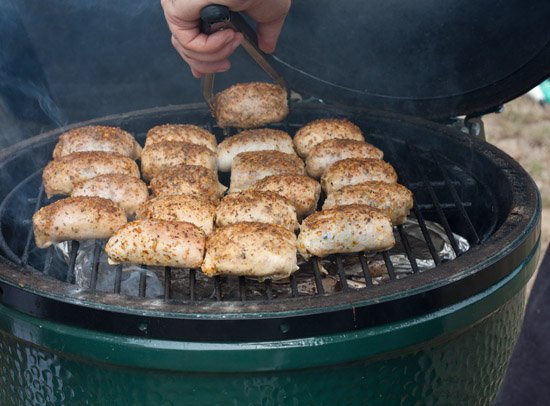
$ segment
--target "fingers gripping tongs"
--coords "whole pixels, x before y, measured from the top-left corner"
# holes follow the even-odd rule
[[[242,45],[247,52],[268,75],[281,87],[286,88],[286,84],[283,78],[271,65],[267,60],[265,54],[258,48],[257,36],[254,30],[239,13],[231,11],[228,7],[221,5],[210,5],[203,8],[200,13],[201,20],[200,25],[201,32],[208,35],[221,30],[229,28],[242,33],[244,38]],[[213,91],[214,83],[214,74],[206,74],[203,81],[202,86],[203,97],[212,111],[213,109],[214,95]]]

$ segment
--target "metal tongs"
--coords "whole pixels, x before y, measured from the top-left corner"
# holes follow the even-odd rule
[[[200,11],[201,22],[200,29],[202,33],[209,35],[215,32],[229,28],[242,33],[244,38],[242,45],[247,52],[266,73],[281,87],[286,88],[286,83],[282,76],[275,70],[267,60],[265,54],[259,49],[256,32],[239,13],[231,11],[228,7],[221,5],[213,4],[205,7]],[[213,110],[214,92],[213,94],[214,80],[214,74],[206,74],[203,79],[202,88],[203,96],[210,109]]]

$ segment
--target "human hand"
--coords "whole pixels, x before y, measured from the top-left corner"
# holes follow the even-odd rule
[[[172,44],[184,60],[189,64],[193,76],[200,79],[204,74],[227,71],[230,67],[230,62],[228,58],[240,44],[243,38],[242,34],[231,30],[224,30],[208,35],[200,33],[200,10],[206,6],[214,3],[224,5],[237,12],[244,12],[257,23],[256,28],[259,48],[268,54],[274,51],[283,24],[292,0],[216,0],[215,2],[206,0],[161,0],[161,4],[172,35]]]

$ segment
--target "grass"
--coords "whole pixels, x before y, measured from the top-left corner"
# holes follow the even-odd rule
[[[491,114],[484,118],[487,141],[501,149],[518,161],[529,173],[535,181],[541,192],[543,207],[541,258],[550,242],[550,105],[543,107],[525,95],[506,104],[504,112],[500,114]]]

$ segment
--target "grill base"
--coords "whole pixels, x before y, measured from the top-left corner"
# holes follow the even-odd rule
[[[252,368],[258,353],[252,350],[247,356],[240,356],[239,362],[246,367],[237,374],[222,370],[241,366],[227,363],[233,357],[229,348],[219,345],[217,361],[207,366],[195,364],[192,352],[202,353],[201,346],[194,347],[184,343],[175,344],[180,351],[191,356],[186,361],[178,359],[178,365],[148,340],[129,340],[114,336],[109,337],[112,351],[100,363],[72,354],[71,349],[81,354],[95,352],[93,342],[96,338],[93,333],[57,325],[55,337],[46,325],[45,341],[57,340],[68,352],[60,354],[44,346],[38,336],[22,337],[34,340],[38,347],[21,338],[22,328],[30,319],[19,316],[10,328],[6,329],[7,318],[16,316],[15,312],[1,309],[0,360],[1,369],[0,404],[39,404],[46,403],[103,404],[107,398],[112,405],[143,404],[324,404],[338,404],[344,401],[350,404],[391,404],[410,403],[449,404],[458,401],[467,404],[490,404],[499,388],[520,328],[525,305],[525,282],[533,271],[536,261],[536,255],[514,278],[522,287],[494,313],[488,302],[497,302],[512,291],[512,281],[478,303],[465,307],[445,319],[447,324],[468,324],[459,331],[439,331],[435,324],[444,325],[438,317],[420,328],[441,337],[434,341],[418,343],[412,348],[379,356],[343,361],[343,354],[353,352],[359,344],[354,343],[341,353],[336,353],[325,341],[322,350],[329,357],[342,357],[342,362],[334,361],[334,365],[288,371],[281,363],[291,357],[295,365],[312,363],[307,352],[295,353],[280,350],[269,371],[259,364]],[[406,347],[413,344],[413,337],[403,323],[396,330],[382,334],[386,340],[401,336],[399,345]],[[123,357],[124,350],[130,350],[130,365],[120,366],[110,360]],[[489,312],[490,316],[475,324],[464,315]]]

